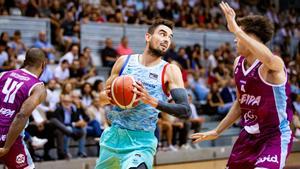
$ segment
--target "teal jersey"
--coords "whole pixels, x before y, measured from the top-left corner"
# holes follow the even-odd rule
[[[150,67],[146,67],[139,63],[139,57],[142,57],[142,55],[136,54],[134,55],[129,55],[126,60],[120,72],[120,75],[129,75],[133,76],[136,81],[140,81],[144,86],[147,90],[150,95],[158,100],[167,101],[167,97],[163,90],[163,76],[162,78],[164,68],[167,62],[163,60],[158,64],[154,66]],[[122,109],[116,106],[107,114],[108,118],[112,123],[112,124],[121,128],[132,130],[154,131],[156,127],[156,122],[157,124],[159,110],[156,109],[149,105],[140,102],[136,107],[129,109]]]

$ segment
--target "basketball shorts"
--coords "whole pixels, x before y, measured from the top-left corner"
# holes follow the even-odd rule
[[[139,131],[134,131],[120,128],[116,126],[111,126],[104,131],[101,136],[100,141],[100,155],[96,165],[95,169],[128,169],[132,167],[138,167],[140,164],[145,163],[148,169],[152,169],[153,165],[153,159],[156,152],[157,140],[153,132]]]
[[[289,153],[291,149],[292,139],[290,130],[288,130],[282,134],[274,133],[267,135],[258,134],[256,135],[249,134],[244,130],[242,130],[239,137],[234,145],[229,159],[227,165],[227,169],[242,169],[240,168],[247,169],[281,169],[285,166],[285,162]]]
[[[4,164],[10,169],[34,169],[35,167],[31,157],[27,148],[24,141],[23,142],[23,137],[19,136],[14,143],[7,154],[2,157],[0,157],[0,162]],[[0,128],[0,147],[3,147],[5,143],[6,138],[9,128],[2,128],[4,127]]]

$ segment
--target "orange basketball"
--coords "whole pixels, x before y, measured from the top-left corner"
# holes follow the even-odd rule
[[[114,79],[114,80],[111,87],[111,95],[114,103],[118,106],[123,109],[129,109],[136,106],[139,103],[135,100],[137,99],[137,95],[132,90],[136,88],[132,85],[136,83],[133,77],[129,75],[123,75]]]

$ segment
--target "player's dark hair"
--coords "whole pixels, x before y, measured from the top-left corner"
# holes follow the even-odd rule
[[[161,25],[164,25],[168,27],[172,30],[173,30],[174,24],[172,21],[166,19],[158,18],[154,20],[153,24],[149,27],[147,32],[151,34],[153,34],[156,28]]]
[[[237,21],[238,25],[242,27],[243,30],[247,33],[253,34],[263,42],[264,44],[268,42],[272,38],[274,31],[274,26],[268,18],[263,16],[257,15],[249,15],[251,16],[246,16],[238,19]]]
[[[45,55],[44,51],[40,50],[42,49],[36,48],[30,48],[26,53],[24,63],[23,67],[24,66],[29,66],[38,67],[43,64],[43,63],[47,61],[46,55]]]

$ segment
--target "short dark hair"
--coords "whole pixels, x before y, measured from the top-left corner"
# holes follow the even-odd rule
[[[172,21],[165,19],[160,18],[156,18],[151,26],[149,27],[147,32],[151,34],[153,34],[156,28],[161,25],[164,25],[168,27],[172,30],[173,30],[174,24]]]
[[[272,38],[274,31],[274,26],[268,18],[263,16],[257,15],[249,15],[251,16],[246,16],[238,19],[237,21],[238,25],[242,27],[242,28],[246,33],[250,33],[253,34],[263,42],[264,44],[268,42]]]
[[[38,67],[43,63],[47,61],[47,59],[46,55],[44,51],[38,48],[30,48],[26,53],[25,57],[24,64],[23,66],[27,66]]]

